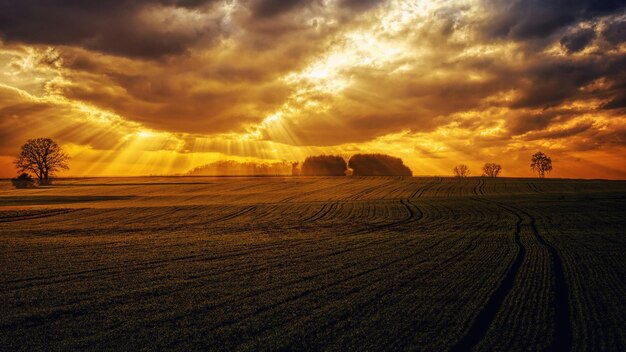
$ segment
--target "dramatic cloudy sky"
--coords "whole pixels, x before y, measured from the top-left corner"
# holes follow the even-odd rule
[[[98,1],[68,0],[1,0],[0,5],[0,177],[14,176],[13,159],[26,139],[46,136],[56,139],[72,157],[70,175],[127,175],[180,173],[215,160],[293,161],[321,152],[348,156],[358,152],[383,152],[403,158],[416,175],[447,175],[456,163],[467,163],[476,175],[484,162],[501,162],[505,176],[530,176],[529,155],[540,150],[553,157],[555,177],[626,178],[626,0],[460,0],[406,1],[386,0],[120,0]]]

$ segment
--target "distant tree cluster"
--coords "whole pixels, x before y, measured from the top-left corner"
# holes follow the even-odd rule
[[[307,157],[302,164],[296,162],[256,163],[257,162],[218,161],[198,167],[190,171],[187,175],[200,175],[209,176],[232,175],[260,176],[264,175],[343,176],[347,175],[360,176],[412,176],[412,171],[403,163],[402,159],[383,154],[354,154],[347,164],[343,156],[331,155],[321,155]],[[21,174],[11,181],[16,188],[25,188],[34,187],[35,182],[31,176],[32,172],[40,185],[48,184],[57,171],[69,169],[68,165],[69,157],[56,142],[49,138],[30,139],[23,145],[15,163],[17,169]],[[532,155],[530,167],[541,179],[552,170],[552,159],[540,151]],[[494,163],[485,163],[482,169],[484,177],[498,177],[502,170],[502,165]],[[464,178],[470,176],[470,168],[464,164],[459,164],[452,169],[455,177]]]
[[[265,163],[251,162],[242,162],[231,160],[222,160],[203,165],[195,168],[188,173],[188,175],[197,176],[271,176],[288,175],[292,174],[292,163],[286,162]]]
[[[301,169],[301,175],[306,176],[345,176],[347,168],[346,161],[341,156],[327,155],[321,155],[317,156],[311,156],[306,158],[303,163]]]
[[[352,171],[352,176],[412,176],[412,171],[405,165],[401,159],[387,155],[381,154],[356,154],[349,159],[348,166]]]
[[[323,155],[307,157],[302,164],[301,171],[301,175],[306,176],[343,176],[347,175],[358,176],[412,176],[412,171],[405,165],[401,159],[383,154],[356,154],[351,157],[347,164],[343,157],[334,155]]]

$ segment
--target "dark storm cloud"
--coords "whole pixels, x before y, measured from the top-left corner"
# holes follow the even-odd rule
[[[520,114],[514,117],[509,121],[508,131],[511,136],[520,135],[532,131],[540,131],[546,129],[553,121],[562,118],[557,113],[551,112],[547,112],[543,113]]]
[[[256,0],[258,1],[253,1],[250,7],[255,16],[263,18],[273,17],[279,15],[296,10],[300,9],[306,6],[320,5],[322,1],[310,0]],[[387,0],[340,0],[338,3],[340,8],[355,11],[361,11],[370,9],[381,3],[385,2]]]
[[[152,57],[170,54],[178,54],[183,52],[204,33],[192,33],[163,29],[156,24],[152,26],[141,22],[138,18],[140,11],[151,6],[173,6],[191,9],[213,2],[209,0],[200,1],[154,0],[133,1],[123,0],[99,1],[65,0],[5,0],[0,3],[0,38],[6,41],[37,44],[78,46],[114,54],[138,57]]]
[[[578,30],[566,35],[562,38],[560,42],[562,46],[566,48],[569,53],[575,53],[580,51],[584,49],[593,41],[596,36],[596,31],[592,28],[587,28]]]
[[[613,45],[618,45],[626,41],[626,19],[619,19],[612,22],[607,25],[602,32],[603,38]]]
[[[511,106],[515,108],[548,108],[556,106],[566,101],[571,101],[583,98],[598,98],[605,99],[609,97],[620,95],[624,88],[623,83],[626,79],[623,72],[623,68],[626,63],[626,56],[618,55],[613,57],[591,56],[580,59],[573,59],[568,57],[552,59],[544,58],[537,60],[520,71],[520,75],[528,84],[519,88],[520,96]],[[593,92],[587,92],[581,89],[599,79],[604,79],[611,83],[608,88]]]
[[[349,8],[357,10],[363,10],[372,8],[386,1],[387,0],[340,0],[340,5],[345,8]]]
[[[503,38],[509,38],[517,40],[526,40],[546,37],[565,27],[581,21],[588,20],[598,16],[615,13],[626,6],[626,0],[495,0],[484,0],[485,5],[490,12],[483,26],[486,35],[490,37]]]
[[[603,109],[611,110],[614,109],[621,109],[626,108],[626,92],[622,91],[620,94],[615,97],[610,101],[602,106]]]
[[[252,3],[252,9],[256,16],[261,17],[272,17],[281,14],[299,7],[306,4],[311,1],[305,0],[260,0]]]

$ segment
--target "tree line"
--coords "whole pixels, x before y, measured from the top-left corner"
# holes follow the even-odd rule
[[[549,173],[552,169],[552,161],[550,157],[540,151],[532,155],[530,167],[532,171],[537,172],[539,178],[544,178],[546,173]],[[495,163],[485,163],[482,169],[483,173],[482,174],[483,177],[498,177],[502,170],[502,165]],[[468,177],[471,173],[469,167],[464,164],[459,164],[453,168],[453,173],[455,177],[463,178]]]
[[[412,176],[412,171],[403,163],[402,159],[383,154],[356,154],[351,157],[347,163],[343,157],[334,155],[320,155],[307,157],[304,161],[301,166],[297,162],[292,170],[292,175],[313,176]]]
[[[239,169],[245,169],[247,173],[258,173],[263,174],[280,170],[287,170],[291,167],[291,175],[317,176],[412,176],[412,171],[404,163],[402,159],[384,154],[355,154],[347,162],[343,157],[335,155],[321,155],[307,157],[302,163],[296,162],[284,162],[260,166],[253,163],[236,163],[232,165],[227,162],[208,164],[199,169],[208,168],[212,170],[226,170],[235,166]],[[35,175],[38,184],[43,185],[49,184],[56,172],[69,169],[68,162],[70,158],[54,140],[47,138],[30,139],[23,145],[15,163],[19,174],[17,178],[11,179],[16,188],[26,188],[34,186],[35,182],[31,175]],[[532,155],[530,167],[541,179],[552,170],[552,159],[540,151]],[[495,163],[486,163],[482,168],[483,176],[490,177],[498,177],[502,170],[502,165]],[[453,174],[457,177],[467,177],[471,174],[469,167],[464,164],[459,164],[453,168]]]

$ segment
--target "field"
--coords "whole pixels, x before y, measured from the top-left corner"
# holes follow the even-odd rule
[[[597,180],[448,178],[294,178],[180,178],[104,178],[59,180],[54,186],[14,191],[7,180],[0,183],[0,351],[29,350],[312,350],[545,350],[626,350],[626,182]]]

